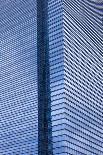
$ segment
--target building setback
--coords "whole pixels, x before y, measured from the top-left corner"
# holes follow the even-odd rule
[[[103,13],[103,0],[0,0],[0,155],[103,155],[103,117],[102,88],[102,56],[103,52],[102,39],[103,23],[102,25]]]

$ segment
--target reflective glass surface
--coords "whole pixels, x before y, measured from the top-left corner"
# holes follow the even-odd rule
[[[0,155],[34,155],[38,154],[38,96],[37,89],[38,91],[37,82],[37,30],[36,13],[37,15],[36,0],[16,0],[12,1],[6,0],[0,0]]]
[[[103,50],[102,45],[102,35],[103,1],[101,0],[96,1],[90,0],[37,0],[0,0],[0,155],[52,155],[52,148],[53,150],[53,155],[103,155],[103,150],[102,146],[103,140],[103,122],[102,83],[102,54]]]
[[[51,103],[52,125],[53,147],[53,151],[54,155],[102,155],[103,153],[102,146],[103,124],[102,111],[103,113],[102,92],[102,54],[103,50],[102,45],[102,18],[103,14],[102,10],[103,6],[103,1],[99,1],[83,0],[85,1],[77,0],[49,0],[48,11],[49,17],[48,21],[49,25],[49,41],[50,71]]]

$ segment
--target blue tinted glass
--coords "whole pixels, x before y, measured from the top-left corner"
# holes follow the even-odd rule
[[[17,155],[15,154],[22,155],[34,155],[38,154],[38,109],[37,78],[37,36],[36,7],[36,0],[31,0],[27,1],[25,0],[21,0],[9,1],[5,0],[0,2],[0,115],[1,113],[0,120],[0,154],[3,155]]]

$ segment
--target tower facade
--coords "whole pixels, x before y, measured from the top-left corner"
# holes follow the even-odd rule
[[[102,112],[103,114],[102,91],[102,54],[103,50],[102,45],[102,34],[103,0],[36,0],[17,0],[13,1],[7,0],[1,0],[0,7],[0,116],[0,154],[3,155],[103,155],[102,141],[103,129],[102,127],[103,123]]]
[[[37,66],[37,10],[36,0],[16,0],[12,1],[6,0],[1,0],[0,3],[0,154],[3,155],[23,155],[21,154],[28,155],[38,155],[38,89]]]
[[[102,144],[102,137],[103,131],[102,127],[103,123],[102,114],[103,110],[102,95],[102,81],[101,83],[102,75],[102,54],[103,50],[102,41],[102,31],[103,5],[103,1],[81,0],[58,0],[56,1],[52,0],[48,0],[48,8],[49,38],[49,46],[50,68],[50,77],[51,99],[52,130],[53,148],[54,155],[69,155],[103,155]]]

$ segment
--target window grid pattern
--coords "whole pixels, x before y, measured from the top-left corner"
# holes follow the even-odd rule
[[[62,119],[59,120],[58,118],[61,111],[64,111],[63,101],[64,93],[64,60],[63,41],[63,5],[62,0],[58,0],[54,1],[55,0],[49,0],[48,3],[48,23],[49,41],[49,54],[50,72],[50,79],[51,97],[51,106],[52,124],[52,132],[53,150],[53,155],[60,154],[64,155],[64,149],[65,151],[64,142],[61,136],[63,136],[61,128],[62,126]],[[59,112],[60,106],[62,106],[60,113]],[[58,111],[58,115],[57,113]]]
[[[86,1],[77,0],[79,1],[73,0],[59,0],[55,1],[53,0],[49,0],[48,11],[49,17],[48,21],[49,25],[49,50],[50,62],[51,100],[52,125],[53,147],[53,151],[54,155],[58,154],[59,155],[103,155],[102,144],[103,127],[102,129],[103,122],[102,115],[103,110],[102,97],[102,57],[101,55],[103,50],[102,47],[102,20],[103,12],[102,14],[103,3],[100,1],[96,2],[85,0]]]
[[[3,155],[37,155],[38,153],[38,96],[37,75],[37,30],[36,7],[36,0],[30,0],[28,1],[24,0],[20,0],[10,1],[6,0],[4,1],[0,1],[0,154]]]

